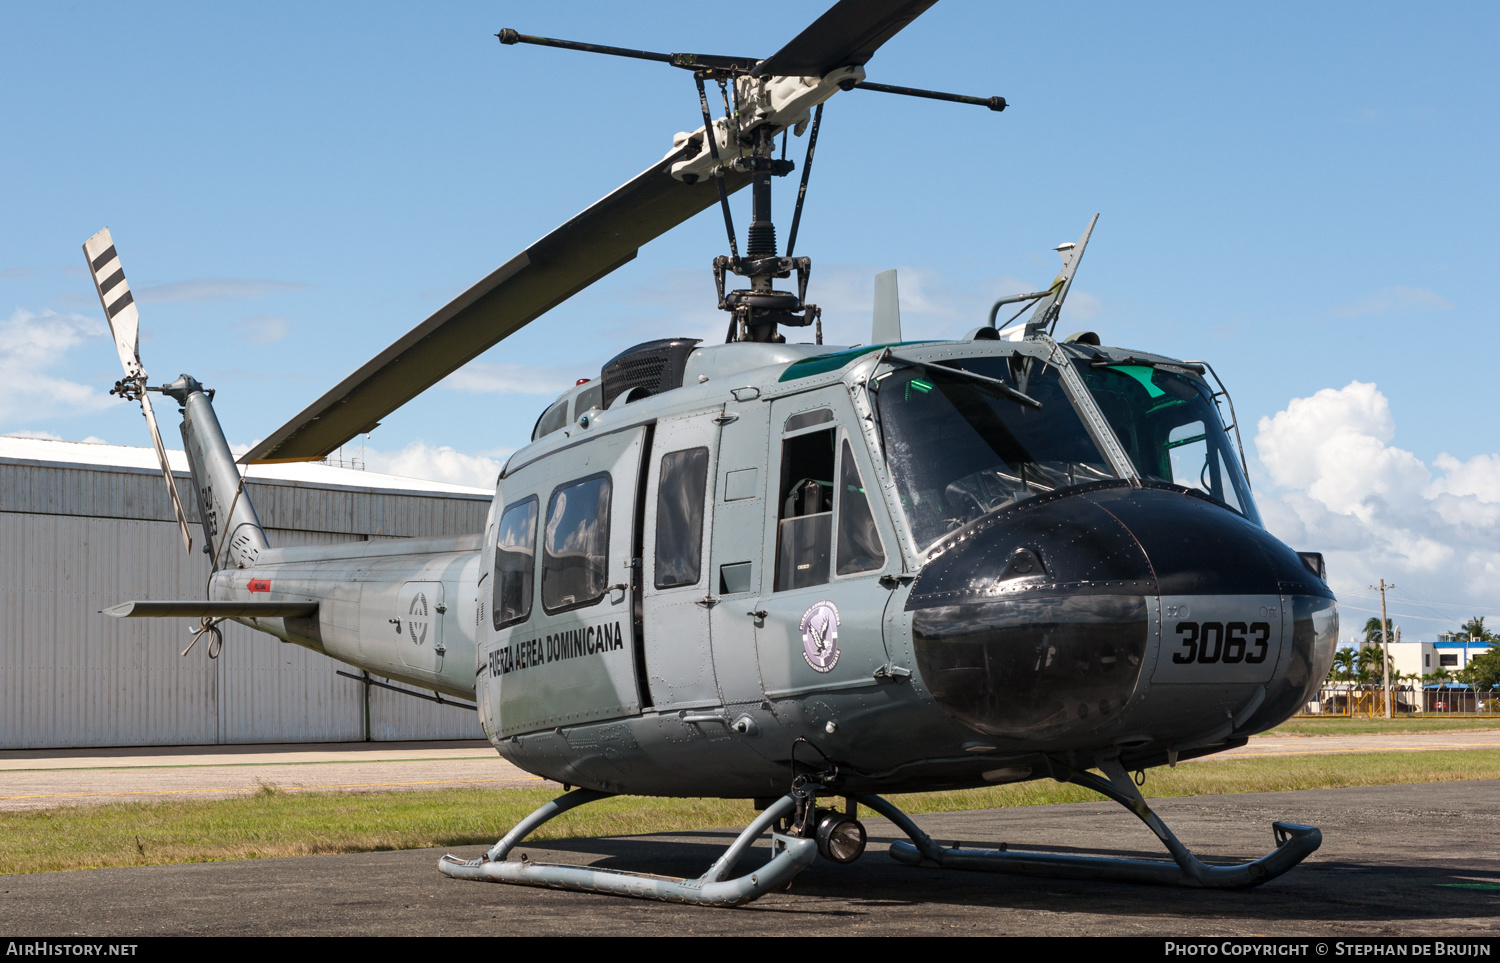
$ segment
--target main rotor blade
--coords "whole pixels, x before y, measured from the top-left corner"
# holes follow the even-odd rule
[[[697,153],[701,145],[689,142],[517,255],[449,303],[317,400],[241,458],[244,464],[321,459],[356,436],[374,429],[380,420],[487,349],[636,256],[639,247],[719,201],[716,187],[709,178],[689,186],[669,174],[672,164]],[[736,191],[750,182],[749,174],[729,173],[725,178],[727,190]]]
[[[781,49],[751,71],[752,76],[822,76],[837,68],[867,63],[879,47],[934,4],[937,0],[840,0]]]

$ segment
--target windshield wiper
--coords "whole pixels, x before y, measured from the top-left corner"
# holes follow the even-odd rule
[[[885,359],[923,368],[926,372],[937,371],[947,374],[952,374],[992,386],[1003,396],[1020,404],[1036,409],[1042,409],[1042,402],[1010,386],[1003,381],[963,369],[933,362],[927,362],[896,355],[887,351],[885,355]]]

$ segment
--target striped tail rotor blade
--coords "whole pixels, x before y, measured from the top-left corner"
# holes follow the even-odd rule
[[[105,228],[86,241],[83,248],[96,289],[112,332],[123,368],[128,379],[145,379],[146,373],[139,358],[138,345],[139,315],[109,230]]]
[[[167,485],[169,497],[186,551],[192,551],[192,537],[185,510],[180,498],[167,454],[146,388],[146,372],[140,360],[138,347],[139,315],[109,230],[105,228],[86,241],[83,248],[96,289],[113,335],[126,380],[134,383],[157,457]]]

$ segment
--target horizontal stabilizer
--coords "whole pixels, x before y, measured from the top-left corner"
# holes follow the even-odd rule
[[[165,601],[133,601],[121,603],[102,610],[102,614],[115,618],[141,617],[150,618],[291,618],[315,616],[318,611],[318,603],[312,602],[169,600]]]

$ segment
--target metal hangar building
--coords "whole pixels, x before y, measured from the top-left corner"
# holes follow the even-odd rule
[[[0,436],[0,749],[312,742],[483,739],[474,711],[413,698],[336,675],[343,663],[226,621],[221,657],[210,660],[202,640],[185,658],[189,619],[110,619],[99,610],[124,600],[204,597],[209,559],[198,552],[197,506],[183,453],[170,452],[179,491],[194,526],[195,553],[186,556],[154,453],[147,449]],[[274,546],[469,534],[482,531],[493,495],[485,490],[317,464],[254,466],[246,484]]]

